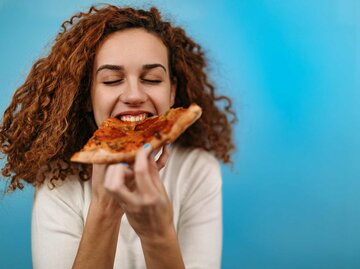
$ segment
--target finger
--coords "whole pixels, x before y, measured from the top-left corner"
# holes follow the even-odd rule
[[[120,166],[116,164],[110,164],[107,169],[105,173],[105,175],[104,186],[107,190],[112,191],[125,185],[125,179],[126,173],[125,171],[126,167],[124,166]]]
[[[93,164],[92,168],[91,183],[92,192],[94,197],[101,197],[101,195],[105,194],[104,192],[103,181],[106,170],[108,166],[109,165],[99,164]]]
[[[124,183],[131,192],[133,192],[136,188],[136,184],[134,178],[134,172],[130,165],[126,163],[120,163],[120,165],[122,165],[124,169],[125,181],[125,183]]]
[[[167,161],[170,154],[170,148],[169,150],[170,145],[169,147],[170,144],[168,144],[162,147],[162,152],[159,158],[156,162],[156,163],[158,170],[161,170],[165,165]]]
[[[98,180],[102,179],[108,166],[109,165],[101,164],[93,164],[92,167],[92,180],[93,184],[97,182],[101,182]]]
[[[145,144],[143,148],[139,150],[136,156],[134,166],[135,179],[137,187],[141,193],[153,193],[157,190],[156,189],[152,182],[149,163],[150,165],[150,160],[154,161],[151,152],[152,152],[151,145],[149,144]]]
[[[134,172],[133,174],[133,169],[130,164],[124,163],[123,162],[119,164],[121,165],[119,166],[122,166],[124,170],[125,176],[127,178],[131,178],[129,177],[133,176]]]
[[[126,175],[125,171],[126,167],[118,165],[119,164],[113,164],[108,166],[108,168],[105,174],[104,188],[116,199],[122,204],[132,204],[136,203],[136,199],[132,193],[128,188],[126,184],[126,178],[125,180]]]
[[[136,189],[136,185],[134,172],[132,170],[128,172],[129,173],[125,175],[125,184],[128,189],[132,192],[134,192]]]
[[[153,183],[157,190],[163,193],[166,192],[163,184],[161,181],[159,172],[158,163],[152,158],[148,161],[150,161],[150,171],[152,183]],[[167,154],[169,153],[164,153]]]
[[[134,169],[134,162],[130,162],[132,163],[128,163],[126,164],[129,169],[132,170]]]

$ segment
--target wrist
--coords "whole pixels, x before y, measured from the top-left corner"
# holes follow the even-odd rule
[[[91,213],[101,217],[102,218],[121,218],[124,213],[120,206],[119,206],[117,202],[112,199],[111,200],[107,199],[103,199],[93,198],[90,204],[89,213],[91,212]]]
[[[153,234],[145,236],[144,235],[140,236],[141,244],[142,242],[143,247],[147,247],[151,248],[165,246],[171,244],[178,241],[177,238],[177,234],[173,225],[168,227],[168,229],[164,230],[160,233]]]
[[[161,236],[155,236],[151,237],[141,238],[141,243],[147,267],[148,268],[167,268],[186,269],[183,261],[179,244],[176,232],[174,227],[173,227],[167,231]],[[166,253],[166,255],[163,254]]]

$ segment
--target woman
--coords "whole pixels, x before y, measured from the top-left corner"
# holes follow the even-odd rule
[[[5,112],[0,130],[0,146],[7,159],[1,174],[10,178],[9,190],[24,188],[21,179],[36,186],[32,224],[33,268],[219,268],[221,260],[222,233],[221,180],[220,168],[216,158],[226,163],[230,163],[230,153],[233,148],[229,115],[234,115],[230,100],[224,96],[216,96],[214,87],[207,78],[205,58],[200,46],[185,34],[184,30],[162,19],[157,9],[152,7],[149,11],[107,6],[100,8],[91,7],[88,13],[79,13],[64,23],[49,54],[34,64],[24,84],[15,93],[12,102]],[[117,115],[122,115],[122,120],[135,120],[136,118],[162,114],[171,107],[188,106],[194,102],[203,107],[203,116],[180,137],[170,149],[167,145],[156,157],[148,145],[139,151],[133,165],[82,165],[69,162],[70,156],[81,148],[104,119]],[[215,101],[226,101],[225,110],[221,110]]]

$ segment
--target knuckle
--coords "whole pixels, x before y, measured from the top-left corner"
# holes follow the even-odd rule
[[[141,208],[141,205],[142,207],[141,201],[138,200],[134,200],[132,203],[132,207],[133,209],[137,209]]]
[[[114,194],[119,195],[121,194],[122,185],[123,185],[120,181],[115,179],[110,179],[112,180],[111,184],[105,184],[104,187],[106,190]]]
[[[158,197],[154,195],[147,195],[143,197],[142,201],[142,205],[146,207],[149,207],[155,205],[159,202],[159,197]]]
[[[134,171],[137,176],[143,177],[146,173],[146,167],[136,167]]]

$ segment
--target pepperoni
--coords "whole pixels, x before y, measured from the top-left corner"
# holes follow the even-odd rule
[[[163,121],[159,121],[155,122],[145,130],[143,132],[143,138],[146,139],[150,138],[150,137],[154,136],[159,139],[161,138],[161,133],[168,133],[170,130],[172,125],[170,121],[166,120],[161,120]]]
[[[137,131],[142,131],[147,129],[155,123],[159,122],[159,120],[162,120],[158,117],[152,117],[154,118],[149,118],[144,121],[144,122],[137,124],[134,130]]]
[[[127,134],[127,133],[117,128],[111,127],[109,127],[105,129],[98,129],[95,133],[95,137],[96,137],[100,140],[104,140],[113,139],[126,136]]]

